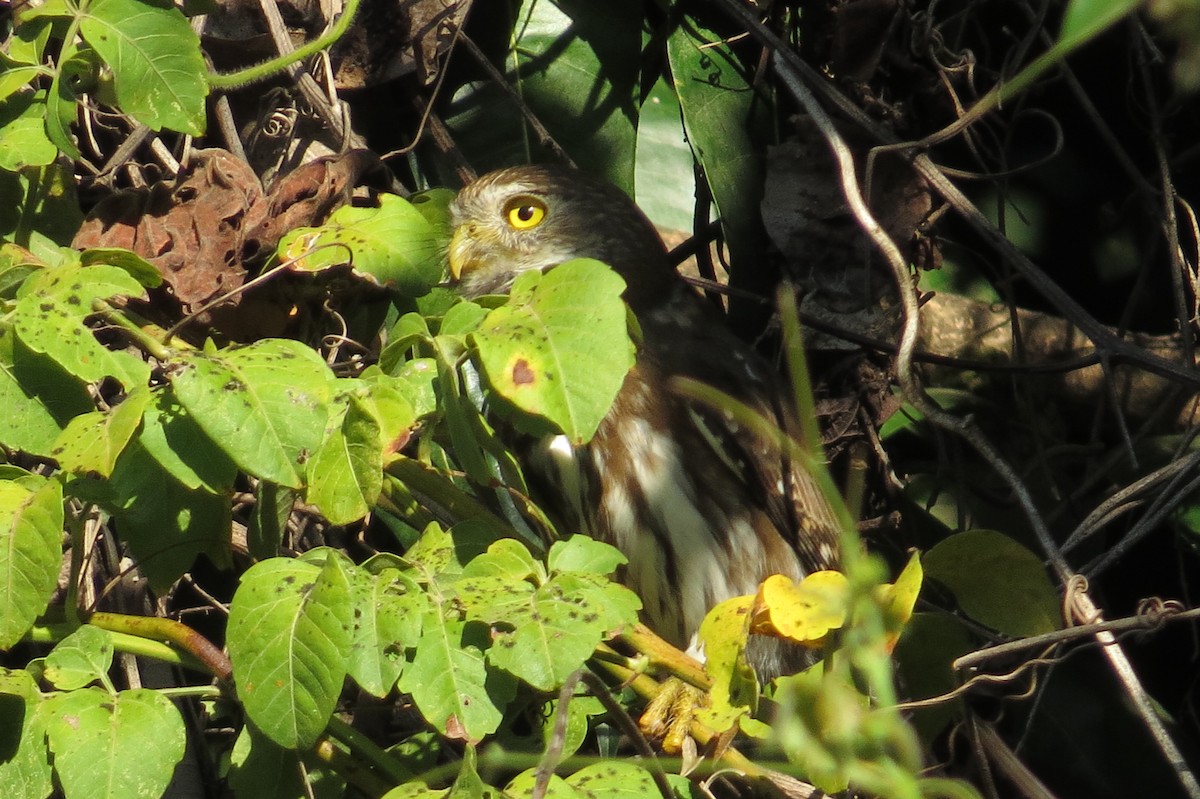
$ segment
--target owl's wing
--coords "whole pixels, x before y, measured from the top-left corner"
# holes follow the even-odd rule
[[[730,414],[681,396],[677,398],[684,411],[676,423],[690,427],[677,433],[703,439],[713,457],[721,460],[745,485],[750,496],[756,497],[779,534],[795,549],[806,572],[839,567],[840,536],[837,517],[813,476],[799,463],[788,457],[775,443],[746,429]],[[665,305],[663,310],[642,321],[645,338],[644,355],[665,377],[686,376],[710,386],[745,405],[795,438],[800,430],[792,399],[772,369],[748,346],[739,339],[692,294]]]

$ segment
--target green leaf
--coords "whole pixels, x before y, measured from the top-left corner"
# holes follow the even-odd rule
[[[489,577],[516,583],[523,582],[528,578],[536,575],[543,580],[545,576],[544,570],[534,559],[525,545],[513,539],[502,539],[491,544],[486,552],[472,559],[463,570],[463,578]]]
[[[0,101],[5,101],[36,80],[42,77],[49,77],[52,73],[47,68],[31,63],[18,62],[0,52]]]
[[[6,300],[15,298],[17,292],[23,282],[43,266],[37,263],[20,247],[10,242],[0,242],[0,297]],[[4,229],[0,227],[0,236],[4,236]],[[7,177],[17,177],[4,173],[0,173]]]
[[[546,564],[551,571],[572,572],[580,572],[601,575],[611,575],[619,566],[628,562],[627,558],[616,548],[585,535],[574,535],[567,539],[554,542],[549,551]]]
[[[476,751],[474,745],[468,745],[465,749],[460,768],[450,792],[448,799],[500,799],[500,792],[483,782],[478,772]]]
[[[32,675],[27,671],[10,671],[0,668],[0,717],[6,720],[7,726],[0,741],[0,784],[4,789],[5,799],[45,799],[53,790],[51,763],[45,740],[45,714],[41,710],[40,696]]]
[[[0,335],[0,406],[5,408],[8,419],[0,435],[0,444],[12,449],[35,454],[47,454],[54,444],[60,429],[49,409],[41,398],[31,393],[14,372],[14,365],[11,359],[4,356],[11,354],[12,334]]]
[[[237,471],[233,462],[202,430],[177,401],[173,393],[166,391],[154,391],[152,402],[146,407],[143,417],[143,426],[137,441],[164,471],[188,489],[203,489],[211,493],[224,493],[232,487]]]
[[[449,532],[432,522],[413,545],[405,553],[405,561],[416,566],[429,576],[435,576],[440,580],[451,580],[461,575],[466,565],[486,550],[495,540],[495,536],[485,524],[470,521],[457,524]]]
[[[919,700],[942,695],[955,689],[961,683],[951,666],[954,659],[976,648],[978,644],[969,633],[963,620],[949,613],[916,613],[909,621],[900,637],[894,653],[898,671],[908,697]],[[930,745],[951,720],[963,712],[962,698],[917,708],[912,711],[912,722],[924,741]]]
[[[249,796],[258,799],[295,799],[307,795],[300,755],[296,750],[282,747],[258,731],[252,722],[248,722],[238,736],[230,756],[229,784],[237,797]]]
[[[387,342],[380,354],[379,366],[386,374],[395,374],[405,361],[409,351],[417,342],[430,340],[432,335],[425,317],[418,313],[410,312],[402,315],[387,333]]]
[[[694,225],[695,188],[693,155],[684,132],[679,99],[673,87],[661,77],[641,106],[638,122],[634,197],[638,205],[658,227],[676,231],[691,231]]]
[[[385,460],[389,460],[408,443],[419,417],[432,413],[436,410],[436,395],[434,385],[436,365],[432,359],[422,358],[407,362],[394,377],[384,373],[376,367],[368,367],[360,377],[369,390],[363,399],[379,422],[384,450]]]
[[[46,133],[45,120],[47,111],[45,90],[34,93],[25,92],[11,96],[0,104],[0,169],[16,172],[32,166],[48,166],[58,157],[58,149]]]
[[[51,22],[55,16],[67,17],[71,15],[71,11],[64,0],[48,0],[46,3],[30,8],[21,16],[21,24],[14,26],[6,43],[6,53],[13,62],[25,64],[40,64],[44,62],[47,45],[53,32]]]
[[[607,710],[597,697],[576,692],[565,705],[566,719],[565,735],[562,740],[562,752],[564,758],[569,758],[585,744],[591,732],[591,719],[606,714]],[[565,707],[556,699],[546,704],[546,718],[555,720],[553,724],[545,724],[542,728],[542,746],[550,747],[558,736],[556,731],[558,715]]]
[[[199,554],[206,554],[217,564],[227,563],[230,538],[231,510],[227,495],[184,484],[163,468],[139,441],[135,439],[126,449],[118,460],[110,480],[113,492],[113,515],[122,539],[130,548],[141,569],[155,590],[164,591],[190,569]]]
[[[592,799],[633,799],[655,795],[658,791],[650,774],[642,767],[632,763],[617,761],[609,761],[586,766],[565,779],[567,784],[582,791]]]
[[[551,775],[544,796],[548,799],[589,799],[588,795],[570,785],[566,780],[556,775]],[[504,792],[506,796],[523,797],[531,796],[537,780],[537,770],[529,769],[515,776],[505,787]],[[657,792],[656,788],[650,793],[643,796],[654,796]]]
[[[43,269],[34,274],[21,287],[17,297],[24,299],[33,298],[55,297],[76,308],[76,312],[81,318],[92,314],[93,302],[117,296],[146,299],[147,295],[142,285],[122,268],[102,264],[86,267],[77,262],[56,267]]]
[[[423,631],[412,662],[400,677],[398,689],[410,694],[422,714],[439,732],[453,739],[475,742],[496,731],[501,721],[503,707],[511,700],[512,686],[487,672],[481,647],[487,638],[460,621],[444,617],[438,609],[425,614],[422,625]]]
[[[488,313],[487,309],[477,303],[466,301],[453,305],[444,315],[438,330],[440,336],[461,336],[475,331],[479,326]]]
[[[41,488],[34,490],[20,483],[4,480],[0,485],[0,595],[5,598],[0,615],[0,650],[8,649],[19,641],[44,611],[56,587],[62,552],[63,526],[63,497],[61,485],[56,481],[45,481]]]
[[[605,176],[626,191],[632,190],[639,72],[642,44],[643,9],[636,0],[609,0],[600,4],[586,0],[524,0],[517,11],[509,54],[501,68],[510,69],[509,78],[522,101],[578,163]],[[457,143],[481,170],[530,161],[533,138],[509,94],[487,82],[470,85],[456,97],[455,108],[463,109],[449,121]]]
[[[607,413],[634,360],[634,348],[628,334],[626,308],[620,297],[625,281],[598,261],[576,258],[544,274],[526,272],[515,281],[507,304],[490,312],[473,338],[487,380],[497,392],[522,410],[546,418],[559,427],[575,444],[588,442]]]
[[[308,475],[307,500],[319,508],[329,521],[335,524],[348,524],[365,516],[378,500],[382,487],[383,446],[379,421],[369,404],[360,397],[367,392],[361,389],[357,392],[349,389],[339,398],[322,442],[307,465]]]
[[[455,463],[469,479],[480,485],[489,485],[494,477],[479,432],[482,426],[480,409],[471,399],[469,391],[463,384],[469,385],[472,377],[478,380],[478,374],[469,363],[462,365],[460,370],[457,357],[444,346],[450,337],[439,336],[436,341],[437,384],[441,391],[441,408]]]
[[[364,390],[357,396],[363,405],[378,421],[384,443],[389,446],[384,452],[394,452],[405,444],[417,423],[418,413],[413,405],[422,404],[422,413],[433,412],[436,402],[432,382],[432,374],[436,371],[432,359],[416,359],[420,366],[417,370],[395,376],[386,374],[376,367],[368,367],[361,375],[359,383]]]
[[[927,551],[923,561],[926,576],[943,584],[953,593],[963,611],[977,621],[1003,633],[1017,637],[1031,636],[1054,631],[1061,627],[1061,611],[1058,596],[1039,557],[1009,537],[992,530],[975,530],[954,534]]]
[[[409,199],[409,203],[423,216],[433,229],[444,241],[448,242],[453,232],[452,219],[450,207],[457,193],[450,189],[437,187],[414,193]]]
[[[8,422],[0,430],[0,444],[13,449],[46,456],[61,430],[56,418],[70,418],[93,407],[81,383],[65,373],[51,360],[30,352],[11,331],[0,330],[0,403],[7,410]]]
[[[108,685],[107,673],[112,665],[114,648],[111,633],[85,623],[57,644],[45,658],[43,676],[58,689],[67,691],[79,689],[98,681]]]
[[[126,352],[111,351],[101,345],[83,321],[93,313],[93,302],[118,295],[139,298],[146,297],[144,289],[123,270],[109,266],[82,267],[66,266],[37,272],[21,286],[14,315],[15,330],[23,343],[32,351],[47,355],[83,381],[96,382],[110,375],[119,379],[128,389],[148,382],[150,371],[145,361]]]
[[[516,22],[517,37],[512,48],[516,59],[518,91],[534,113],[547,124],[555,138],[578,161],[604,173],[615,184],[628,191],[633,183],[637,83],[642,39],[643,12],[640,4],[631,0],[609,0],[601,5],[585,0],[525,0]]]
[[[493,630],[494,644],[488,653],[489,661],[541,690],[548,691],[556,688],[591,655],[596,646],[613,627],[634,621],[638,603],[613,603],[602,587],[577,575],[560,573],[536,587],[527,579],[534,576],[544,580],[544,570],[531,557],[523,545],[511,539],[501,539],[468,565],[454,587],[470,618],[511,627],[511,631]]]
[[[64,470],[78,474],[96,473],[103,477],[109,477],[119,456],[142,423],[143,413],[152,398],[150,390],[142,385],[136,387],[114,408],[108,412],[94,412],[75,417],[61,433],[50,454]]]
[[[279,555],[279,550],[287,531],[287,525],[298,494],[294,490],[283,488],[267,481],[260,481],[255,493],[256,501],[251,517],[247,537],[247,545],[251,556],[257,560],[261,560]]]
[[[182,14],[173,6],[165,6],[139,0],[89,0],[79,18],[82,35],[112,70],[118,104],[122,111],[155,130],[166,128],[193,135],[204,134],[206,117],[205,98],[208,92],[207,73],[198,37]]]
[[[520,613],[529,605],[537,586],[523,580],[512,580],[500,575],[488,575],[486,576],[465,576],[453,585],[456,597],[466,611],[468,617],[490,623],[496,619],[507,620],[506,615]]]
[[[227,640],[237,691],[248,715],[265,735],[284,748],[302,748],[312,744],[324,730],[343,685],[351,636],[352,615],[349,584],[341,555],[329,549],[323,566],[282,558],[261,561],[246,572],[230,606]]]
[[[405,385],[404,394],[411,404],[415,417],[420,418],[434,413],[437,408],[437,364],[433,358],[414,358],[405,362],[397,371],[394,378]],[[367,370],[362,377],[367,380],[374,380]]]
[[[171,372],[171,384],[180,402],[209,437],[242,469],[254,476],[292,488],[302,487],[303,465],[324,438],[326,408],[332,396],[332,374],[317,353],[295,340],[269,339],[243,347],[231,347],[212,355],[193,351],[180,357],[180,367]]]
[[[1136,10],[1141,4],[1140,0],[1070,0],[1064,13],[1059,39],[1059,46],[1075,47],[1093,38],[1118,21]]]
[[[404,740],[389,748],[389,753],[409,774],[424,774],[429,771],[434,780],[433,770],[446,762],[445,756],[449,749],[442,737],[429,727],[409,734]],[[423,786],[419,779],[415,779],[405,784],[412,786]]]
[[[741,65],[725,37],[686,16],[667,38],[667,52],[674,86],[682,110],[685,129],[697,163],[701,165],[723,227],[732,267],[731,284],[754,292],[757,296],[770,295],[774,288],[764,280],[754,280],[763,270],[757,266],[764,261],[765,237],[761,226],[759,206],[762,198],[765,165],[756,132],[764,126],[767,100],[755,87],[746,69]]]
[[[419,210],[398,195],[381,195],[379,208],[360,208],[347,205],[336,210],[324,226],[317,228],[299,228],[288,233],[279,243],[277,251],[282,260],[296,259],[293,268],[309,271],[319,271],[349,263],[357,274],[407,297],[421,296],[442,279],[444,258],[448,240],[446,232],[433,226]]]
[[[374,575],[361,568],[351,572],[351,604],[356,610],[356,620],[348,667],[350,675],[365,690],[378,697],[386,697],[404,669],[406,649],[415,646],[421,634],[421,621],[432,609],[430,599],[410,575],[393,568],[386,568]]]
[[[597,615],[594,623],[606,632],[613,632],[628,624],[635,623],[642,605],[637,595],[625,586],[598,575],[582,573],[559,573],[552,578],[550,584],[572,601],[579,599],[586,603],[589,610]]]
[[[64,44],[59,56],[59,67],[46,98],[46,132],[49,138],[67,158],[73,161],[80,159],[81,154],[71,134],[71,125],[76,121],[77,105],[81,101],[72,87],[78,81],[92,83],[98,62],[93,51],[86,47],[80,47],[73,41]]]
[[[82,223],[83,215],[78,203],[73,173],[65,160],[43,168],[32,168],[15,173],[0,170],[0,197],[7,198],[0,205],[0,239],[17,243],[27,248],[37,258],[46,263],[58,263],[63,257],[60,247],[69,244]],[[12,283],[5,281],[4,296],[11,297]]]
[[[164,282],[159,269],[132,251],[116,247],[97,247],[84,250],[78,253],[82,266],[109,265],[117,267],[125,271],[141,285],[150,288],[158,287]]]
[[[600,622],[604,616],[584,597],[565,595],[560,584],[554,580],[532,593],[523,604],[496,604],[494,608],[505,612],[488,614],[513,627],[512,632],[493,632],[495,640],[489,652],[489,661],[540,690],[549,691],[557,689],[576,670],[580,668],[608,631]]]
[[[99,799],[156,799],[163,795],[184,752],[185,730],[182,718],[169,699],[147,688],[124,691],[114,696],[97,688],[56,694],[46,702],[47,732],[56,772],[66,798],[83,797]]]

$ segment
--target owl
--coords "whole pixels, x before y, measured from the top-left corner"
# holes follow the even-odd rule
[[[492,172],[465,186],[452,205],[451,273],[464,297],[505,293],[519,274],[528,270],[546,271],[574,258],[592,258],[606,263],[625,280],[624,299],[637,319],[643,338],[634,364],[593,439],[577,447],[562,436],[547,436],[534,447],[528,465],[550,489],[537,499],[570,528],[620,548],[628,560],[623,579],[642,598],[644,622],[667,641],[702,657],[696,634],[707,611],[727,598],[754,593],[763,579],[777,573],[799,580],[812,571],[839,566],[839,528],[835,514],[811,475],[772,443],[739,425],[732,415],[704,406],[676,390],[674,378],[692,378],[737,400],[789,431],[796,431],[795,405],[775,371],[727,327],[722,315],[675,272],[658,232],[632,200],[617,188],[575,170],[552,166],[524,166]],[[759,637],[748,647],[749,660],[763,680],[804,667],[808,659],[802,648]]]

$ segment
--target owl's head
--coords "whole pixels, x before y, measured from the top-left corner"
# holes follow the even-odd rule
[[[451,207],[454,230],[450,251],[451,272],[466,297],[506,292],[517,275],[528,270],[544,271],[573,258],[593,258],[611,265],[627,282],[626,298],[634,307],[668,291],[678,278],[665,257],[665,249],[655,229],[630,198],[614,187],[570,168],[543,165],[515,167],[492,172],[470,183],[459,194]]]

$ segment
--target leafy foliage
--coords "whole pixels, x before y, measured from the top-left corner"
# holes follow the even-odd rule
[[[1020,757],[1000,758],[1016,783],[1035,771],[1099,796],[1160,787],[1157,750],[1106,759],[1077,703],[1124,732],[1142,729],[1093,667],[1052,679],[1036,708],[1009,702],[1011,730],[997,729],[971,705],[973,688],[1020,681],[1041,662],[1031,655],[997,681],[953,665],[989,644],[1079,640],[1062,618],[1081,585],[1045,568],[1063,552],[1096,577],[1116,558],[1084,540],[1131,509],[1107,503],[1164,484],[1136,536],[1167,518],[1186,574],[1197,527],[1189,491],[1167,480],[1190,446],[1181,433],[1087,440],[1112,452],[1095,471],[1050,460],[1076,450],[1069,407],[1044,402],[1026,382],[998,400],[983,367],[930,392],[943,406],[984,419],[1023,474],[1049,475],[1034,500],[1064,518],[1092,503],[1049,551],[1004,501],[995,461],[952,454],[921,409],[863,383],[839,395],[872,398],[830,415],[867,421],[894,459],[863,506],[883,516],[879,496],[904,510],[905,528],[876,545],[900,576],[847,529],[845,571],[767,580],[757,593],[718,605],[702,626],[704,668],[635,625],[641,601],[618,580],[626,557],[547,516],[523,471],[520,436],[553,432],[583,444],[597,431],[641,345],[612,270],[586,259],[518,279],[507,298],[460,299],[443,285],[452,190],[347,197],[360,176],[331,158],[326,180],[280,180],[269,197],[210,166],[212,186],[244,190],[246,205],[209,209],[225,239],[214,262],[160,258],[202,225],[177,224],[156,200],[184,205],[168,180],[101,214],[95,197],[130,176],[109,169],[108,155],[155,131],[155,169],[187,169],[183,137],[209,134],[211,97],[278,73],[314,48],[239,72],[208,72],[205,45],[179,6],[154,0],[53,0],[4,12],[0,70],[0,440],[0,789],[14,797],[161,797],[188,751],[237,796],[595,796],[700,795],[709,768],[772,778],[789,771],[826,791],[902,797],[975,795],[965,783],[924,774],[969,729],[1028,742]],[[1008,158],[1030,156],[1011,111],[1056,88],[1045,76],[1137,24],[1139,3],[1069,0],[1046,21],[1012,20],[986,2],[963,14],[915,8],[873,10],[875,25],[842,25],[854,3],[831,15],[781,2],[757,28],[791,35],[770,54],[747,43],[719,0],[656,3],[528,0],[476,6],[463,33],[477,40],[488,68],[443,63],[451,41],[422,40],[414,17],[401,74],[420,73],[412,141],[371,144],[411,156],[388,166],[420,187],[445,181],[467,161],[480,170],[558,153],[626,188],[664,228],[705,230],[719,216],[731,322],[756,336],[779,268],[814,296],[853,286],[831,304],[859,341],[891,335],[891,304],[856,226],[837,228],[846,197],[843,175],[823,186],[827,150],[783,76],[792,60],[821,68],[848,124],[859,106],[949,164],[966,157],[944,138],[969,126],[944,114],[972,98],[969,168],[993,172],[995,223],[1052,263],[1051,238],[1094,250],[1105,298],[1127,295],[1110,276],[1149,281],[1127,254],[1137,231],[1123,223],[1091,242],[1050,229],[1047,208],[1081,203],[1093,185],[1088,169],[1022,183]],[[617,749],[621,715],[655,694],[668,674],[688,680],[708,697],[689,728],[702,750],[684,750],[679,777]],[[934,263],[917,189],[866,149],[890,140],[849,137],[886,228],[916,267]],[[918,276],[923,290],[1008,300],[1012,281],[948,245],[944,271]],[[1173,73],[1181,89],[1194,83],[1196,11],[1165,0],[1145,5],[1178,49]],[[817,666],[761,686],[745,655],[766,634],[810,649]],[[918,56],[920,42],[963,42],[993,54],[960,75],[944,49]],[[1148,124],[1120,126],[1157,131],[1186,118],[1186,105],[1160,117],[1158,75],[1145,74]],[[1052,733],[1067,724],[1087,771],[1064,776]],[[86,207],[115,239],[112,247],[74,243]],[[220,290],[193,304],[174,281],[200,271]],[[1107,585],[1118,597],[1163,574],[1154,567]],[[779,441],[802,464],[818,448],[812,424],[803,443]],[[184,669],[169,689],[150,678],[152,662]],[[1191,330],[1184,280],[1177,288],[1178,329]],[[357,16],[354,1],[325,36],[336,40]],[[749,428],[762,422],[718,401],[715,409]],[[892,654],[905,696],[932,701],[903,715]],[[246,140],[275,145],[264,115]],[[1150,193],[1137,176],[1113,207]],[[1181,610],[1162,600],[1145,613],[1160,622]],[[698,271],[719,277],[706,246],[698,246]],[[1025,29],[1020,46],[979,31]],[[805,151],[799,165],[785,161],[781,137]],[[784,361],[801,358],[784,319]],[[1191,213],[1179,190],[1170,187],[1172,213]],[[1176,234],[1153,252],[1188,253]],[[1161,152],[1162,187],[1179,167]],[[1166,671],[1190,670],[1176,646]],[[1008,205],[1026,214],[1021,232],[1006,217]],[[241,93],[265,108],[276,92]],[[1153,143],[1195,139],[1174,128]],[[793,263],[793,244],[819,248]],[[1184,725],[1187,705],[1163,710]],[[1184,757],[1166,759],[1188,782]],[[754,762],[736,748],[754,738]],[[795,196],[799,212],[771,201]],[[187,731],[193,713],[206,736]]]

